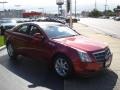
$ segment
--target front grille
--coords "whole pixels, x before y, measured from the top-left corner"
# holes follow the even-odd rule
[[[104,49],[106,50],[97,51],[99,52],[94,52],[93,55],[96,60],[96,61],[100,62],[103,61],[108,60],[110,55],[111,55],[110,49],[108,48]]]

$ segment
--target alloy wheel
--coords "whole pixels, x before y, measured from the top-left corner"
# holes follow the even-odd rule
[[[14,52],[13,48],[11,44],[8,44],[7,50],[9,55],[9,56],[13,56],[13,52]]]
[[[61,76],[64,77],[68,74],[69,70],[69,65],[66,59],[64,58],[57,58],[55,64],[55,68],[56,72]]]

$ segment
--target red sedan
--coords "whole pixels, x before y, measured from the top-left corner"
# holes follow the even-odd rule
[[[67,77],[72,74],[74,73],[84,75],[88,75],[92,73],[96,73],[109,67],[111,63],[112,59],[112,55],[108,46],[104,44],[94,40],[88,38],[82,35],[81,35],[74,30],[73,30],[66,26],[62,24],[53,22],[30,22],[32,23],[27,23],[21,24],[12,29],[13,30],[6,31],[5,35],[7,50],[11,60],[18,60],[16,59],[18,55],[23,55],[28,57],[33,58],[36,60],[38,59],[46,61],[51,65],[57,74],[62,77]]]

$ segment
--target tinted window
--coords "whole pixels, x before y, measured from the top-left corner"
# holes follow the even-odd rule
[[[18,32],[25,34],[28,34],[28,25],[22,25],[22,27],[21,25],[17,31]]]
[[[30,31],[30,35],[32,36],[36,33],[40,33],[40,32],[39,28],[35,26],[31,26]]]
[[[49,26],[45,28],[44,29],[45,32],[49,38],[60,38],[74,36],[79,34],[77,33],[71,29],[66,26],[62,25],[58,26]]]

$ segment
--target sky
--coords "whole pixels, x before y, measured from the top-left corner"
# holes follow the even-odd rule
[[[41,11],[44,9],[40,9],[40,8],[44,8],[45,13],[46,12],[57,12],[58,8],[57,10],[56,0],[0,0],[0,2],[7,1],[5,2],[9,2],[4,5],[4,8],[7,9],[21,9],[32,10]],[[76,0],[77,4],[77,12],[80,12],[84,10],[88,11],[92,10],[95,6],[95,0]],[[107,0],[108,7],[106,8],[112,9],[116,7],[118,5],[120,5],[120,0]],[[96,3],[97,9],[103,11],[105,7],[104,5],[105,5],[106,0],[96,0]],[[72,0],[72,8],[74,12],[74,4],[75,0]],[[1,3],[0,6],[0,10],[3,10],[3,6]],[[65,8],[65,4],[64,3],[63,8]],[[65,3],[66,0],[64,0]],[[19,7],[17,6],[20,5]]]

